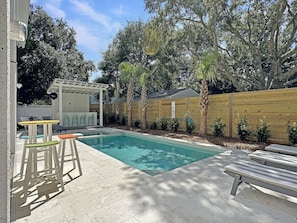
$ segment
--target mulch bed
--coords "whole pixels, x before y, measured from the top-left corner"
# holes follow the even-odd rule
[[[238,139],[226,137],[221,138],[219,137],[215,137],[211,135],[202,136],[197,133],[193,133],[189,134],[184,132],[176,132],[170,131],[156,130],[150,129],[142,130],[138,128],[128,128],[127,126],[115,125],[114,124],[106,127],[110,127],[117,128],[132,131],[147,133],[154,135],[156,135],[180,139],[187,140],[195,142],[208,143],[216,145],[218,145],[231,148],[254,151],[260,149],[264,149],[267,144],[265,143],[260,143],[253,141],[245,141],[243,142]]]

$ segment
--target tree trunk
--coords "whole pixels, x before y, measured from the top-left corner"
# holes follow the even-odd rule
[[[142,115],[142,123],[141,125],[142,129],[146,129],[147,127],[146,113],[147,103],[147,88],[144,84],[142,87],[141,95],[141,99]]]
[[[130,81],[128,85],[127,94],[127,102],[128,118],[128,127],[130,128],[132,125],[132,110],[134,93],[133,83]]]
[[[105,112],[105,122],[108,123],[109,123],[109,116],[111,112],[111,110],[110,99],[108,90],[106,90],[106,97]]]
[[[200,130],[200,134],[202,135],[206,135],[207,133],[207,120],[208,102],[208,88],[206,80],[202,80],[201,82],[200,97],[200,104],[199,102],[200,108],[201,117]]]
[[[115,93],[115,107],[116,121],[118,121],[117,119],[119,118],[120,110],[120,104],[119,97],[120,91],[119,93],[120,89],[120,85],[119,80],[116,80]]]

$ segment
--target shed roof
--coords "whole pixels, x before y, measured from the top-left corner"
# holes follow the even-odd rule
[[[88,94],[91,95],[97,93],[101,90],[105,90],[108,88],[108,84],[98,83],[92,83],[79,81],[71,80],[60,79],[56,78],[52,83],[48,89],[47,93],[49,94],[54,92],[57,93],[59,92],[59,86],[62,86],[62,92],[65,93]]]
[[[186,89],[172,89],[168,91],[158,92],[156,92],[148,94],[147,98],[150,99],[162,99],[160,98],[167,99],[173,99],[190,97],[194,97],[199,96],[199,93],[198,93],[194,90],[192,88],[188,88]],[[134,97],[134,99],[135,101],[140,100],[140,96],[136,96],[138,97]]]

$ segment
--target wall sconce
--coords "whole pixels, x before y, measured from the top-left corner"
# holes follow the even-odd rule
[[[11,20],[10,23],[10,39],[13,40],[23,42],[26,40],[27,36],[27,25],[24,23],[19,21],[13,20]]]

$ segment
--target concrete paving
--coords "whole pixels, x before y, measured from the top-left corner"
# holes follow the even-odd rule
[[[255,223],[272,222],[297,223],[297,198],[291,197],[258,187],[245,184],[239,185],[236,197],[229,194],[234,179],[223,172],[224,166],[237,160],[248,159],[247,152],[225,148],[220,154],[168,172],[154,176],[148,175],[77,141],[83,174],[79,176],[77,169],[72,170],[72,162],[66,163],[65,172],[69,172],[63,177],[65,184],[65,191],[61,192],[60,188],[53,182],[41,183],[30,188],[26,203],[21,196],[23,178],[21,180],[19,174],[23,141],[17,138],[17,144],[15,160],[11,207],[11,220],[17,223],[30,222],[57,223],[61,222],[98,223],[198,223],[247,222]]]

